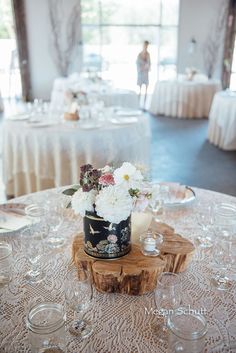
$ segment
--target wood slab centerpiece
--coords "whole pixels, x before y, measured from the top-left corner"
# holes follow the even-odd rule
[[[75,236],[72,247],[72,257],[75,264],[78,268],[83,268],[90,271],[93,283],[98,291],[104,293],[120,293],[132,295],[141,295],[153,291],[157,284],[157,280],[160,274],[165,271],[177,273],[185,271],[190,262],[194,251],[194,247],[192,243],[180,235],[174,233],[174,229],[164,224],[156,224],[155,231],[162,231],[164,240],[160,250],[161,250],[160,256],[154,257],[149,257],[142,254],[140,246],[136,239],[132,244],[131,251],[124,257],[111,261],[96,259],[85,253],[84,249],[83,238],[84,234],[80,233]]]
[[[98,170],[89,164],[81,167],[80,182],[78,186],[67,190],[63,193],[72,195],[71,204],[74,211],[82,216],[84,221],[84,231],[74,238],[72,255],[76,266],[89,270],[94,284],[97,290],[103,293],[112,292],[139,295],[153,291],[156,286],[159,275],[164,271],[168,271],[177,273],[185,270],[191,259],[194,249],[193,245],[186,239],[175,233],[174,229],[165,224],[149,223],[148,227],[153,231],[162,235],[163,241],[159,248],[160,252],[154,257],[146,256],[142,253],[139,242],[131,230],[131,214],[134,210],[141,212],[153,203],[157,203],[158,197],[151,185],[143,182],[143,177],[140,170],[126,161],[120,168],[115,169],[108,166]],[[138,236],[142,234],[140,225],[138,231]]]

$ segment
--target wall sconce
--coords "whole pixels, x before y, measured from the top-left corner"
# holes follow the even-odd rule
[[[197,41],[196,40],[194,37],[192,37],[189,42],[188,46],[188,50],[189,54],[193,54],[196,50]]]

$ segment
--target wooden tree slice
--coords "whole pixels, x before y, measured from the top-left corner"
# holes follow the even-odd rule
[[[135,244],[132,244],[132,249],[130,253],[125,256],[115,260],[102,260],[93,258],[86,254],[83,249],[83,236],[82,233],[76,236],[73,243],[72,252],[72,256],[76,266],[88,269],[92,275],[93,282],[97,290],[103,293],[112,292],[134,295],[141,295],[145,293],[153,291],[157,283],[157,279],[164,269],[166,265],[165,259],[158,257],[149,257],[145,256],[141,253],[139,245]]]
[[[186,270],[191,260],[195,250],[194,246],[190,241],[178,234],[172,233],[174,234],[167,234],[167,232],[164,236],[164,241],[160,249],[162,257],[165,259],[166,263],[165,271],[177,273],[182,272]]]
[[[160,257],[147,257],[142,254],[138,241],[138,237],[132,238],[132,249],[130,253],[123,257],[113,260],[102,260],[91,257],[84,252],[83,245],[83,233],[78,234],[74,239],[72,250],[72,257],[77,267],[82,267],[89,270],[92,276],[93,282],[97,290],[103,293],[112,292],[122,293],[134,295],[140,295],[154,290],[156,286],[159,275],[164,271],[177,273],[186,270],[192,258],[194,251],[194,246],[190,241],[175,233],[173,228],[163,223],[151,222],[150,227],[154,231],[162,234],[164,239],[160,249],[161,253]]]

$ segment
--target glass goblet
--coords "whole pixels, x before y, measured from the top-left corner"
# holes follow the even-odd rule
[[[199,209],[197,213],[197,222],[200,227],[201,227],[201,233],[198,237],[199,247],[205,248],[209,248],[212,247],[213,243],[212,236],[212,232],[213,216],[212,207],[207,205],[200,204],[198,207]]]
[[[65,285],[65,295],[66,303],[74,312],[75,318],[69,328],[69,332],[73,335],[78,336],[82,338],[86,338],[90,336],[93,332],[93,328],[90,322],[83,317],[85,313],[92,305],[93,295],[93,291],[89,273],[84,270],[78,270],[77,268],[73,268],[69,270],[66,276]]]
[[[27,282],[32,284],[35,283],[41,282],[45,277],[45,273],[40,269],[40,260],[44,254],[43,238],[42,233],[41,233],[35,229],[27,228],[26,228],[21,231],[21,247],[24,254],[28,261],[30,262],[31,266],[31,270],[26,273],[25,277]]]
[[[169,186],[165,185],[157,184],[153,184],[152,189],[152,194],[153,194],[152,198],[150,202],[150,207],[155,221],[157,222],[161,222],[160,216],[163,216],[164,214],[164,207],[167,202],[168,204],[169,198]]]
[[[218,267],[218,273],[211,278],[211,282],[212,286],[220,290],[227,290],[232,287],[233,283],[229,276],[229,272],[232,271],[236,274],[236,241],[235,237],[227,238],[222,237],[222,238],[217,240],[214,247],[213,252],[213,269],[215,270],[216,267]]]
[[[160,339],[165,341],[167,338],[167,320],[169,315],[172,311],[180,306],[181,300],[181,285],[180,280],[178,275],[173,273],[167,272],[163,272],[158,279],[157,286],[154,293],[155,303],[158,310],[162,314],[163,318],[163,322],[158,325],[154,325],[154,329],[159,338]]]

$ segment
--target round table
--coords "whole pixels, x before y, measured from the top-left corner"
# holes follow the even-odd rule
[[[149,160],[150,130],[149,121],[145,115],[138,115],[136,122],[130,123],[122,123],[122,116],[117,124],[107,121],[101,126],[85,129],[81,123],[65,122],[58,123],[51,125],[45,121],[45,126],[38,124],[31,124],[27,122],[5,120],[3,126],[3,174],[7,195],[11,195],[18,196],[32,192],[43,190],[49,188],[78,183],[80,172],[80,166],[84,164],[89,163],[98,168],[104,167],[107,164],[112,164],[117,167],[125,161],[129,161],[144,167],[147,171],[149,168]]]
[[[71,256],[71,246],[73,235],[81,229],[82,225],[81,219],[76,219],[67,209],[61,233],[68,242],[60,251],[55,251],[51,255],[45,254],[42,263],[42,267],[47,272],[46,279],[41,284],[33,285],[27,285],[24,279],[24,274],[27,269],[26,261],[21,251],[19,233],[9,236],[0,235],[0,238],[12,244],[15,262],[14,271],[14,280],[0,291],[1,315],[0,345],[3,352],[9,353],[18,352],[29,352],[29,348],[25,320],[26,314],[33,303],[45,301],[51,301],[65,304],[63,285],[65,276]],[[88,339],[81,341],[71,336],[67,330],[68,353],[80,352],[87,353],[105,353],[109,352],[116,353],[137,352],[148,353],[152,352],[159,353],[167,353],[167,346],[158,340],[149,326],[158,319],[155,315],[150,313],[151,308],[155,308],[153,292],[139,297],[115,294],[102,294],[95,291],[95,299],[93,307],[85,316],[91,319],[95,327],[94,334]],[[208,332],[206,338],[206,353],[219,352],[235,352],[236,346],[236,321],[235,310],[236,284],[229,291],[221,292],[210,287],[210,279],[213,270],[209,269],[211,250],[202,253],[200,261],[195,258],[184,273],[179,274],[182,285],[182,303],[196,310],[206,309],[206,317],[208,324]],[[201,209],[201,205],[210,205],[225,202],[236,204],[236,198],[226,195],[201,189],[194,188],[198,202],[187,207],[170,209],[166,214],[164,221],[174,227],[176,231],[186,237],[190,237],[197,233],[197,212]],[[36,203],[44,203],[46,198],[51,198],[56,191],[50,190],[26,196],[13,200],[13,202]],[[67,318],[68,322],[73,318],[72,312],[67,311]]]
[[[209,117],[209,121],[208,138],[210,142],[224,150],[236,150],[236,93],[228,91],[223,91],[216,94],[214,98]]]
[[[96,81],[94,82],[87,78],[81,77],[78,75],[72,75],[67,78],[58,78],[54,80],[53,89],[51,95],[51,109],[57,109],[63,105],[63,102],[66,103],[66,93],[70,91],[76,92],[81,91],[85,91],[88,95],[96,95],[98,99],[103,101],[105,106],[119,106],[134,109],[139,109],[139,102],[138,95],[134,91],[125,89],[112,88],[106,80],[102,80],[99,82]]]
[[[220,90],[221,86],[218,81],[211,81],[203,82],[183,80],[177,80],[175,81],[163,81],[157,82],[153,93],[149,111],[155,115],[163,115],[171,117],[186,118],[201,118],[208,117],[213,97],[216,92]]]

